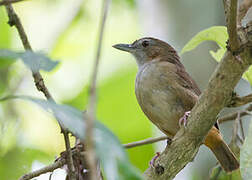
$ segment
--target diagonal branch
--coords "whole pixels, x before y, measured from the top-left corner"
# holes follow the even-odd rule
[[[241,118],[239,118],[240,129],[241,131],[242,140],[244,141],[245,139],[245,134],[243,126],[243,123]]]
[[[226,2],[230,2],[226,5],[227,14],[226,19],[228,35],[229,35],[229,47],[232,52],[236,52],[239,49],[240,45],[238,40],[237,27],[237,8],[238,4],[237,0],[231,0]]]
[[[47,166],[40,169],[27,174],[26,174],[19,179],[20,180],[28,180],[38,176],[42,174],[49,173],[47,172],[52,172],[57,169],[63,166],[66,162],[67,161],[63,158],[58,160],[52,164]]]
[[[229,114],[222,117],[218,119],[218,122],[221,123],[232,120],[234,120],[237,116],[239,112],[240,116],[241,117],[248,115],[252,115],[248,112],[251,111],[252,111],[252,106],[251,104],[244,110],[240,111]]]
[[[243,97],[236,96],[232,98],[232,102],[231,103],[228,107],[239,107],[247,104],[252,102],[252,94],[248,94],[250,95],[242,96]]]
[[[15,12],[11,4],[9,4],[5,6],[9,19],[8,24],[11,26],[15,26],[18,32],[19,36],[21,40],[25,50],[31,50],[32,52],[32,48],[28,40],[28,38],[23,27],[21,22],[18,16]],[[67,163],[69,171],[70,177],[72,177],[72,179],[76,179],[74,177],[74,169],[73,162],[70,145],[70,142],[67,130],[66,130],[61,127],[62,132],[64,136],[66,148],[67,152],[68,152]],[[40,73],[38,72],[32,72],[35,84],[38,90],[42,92],[49,101],[49,99],[53,101],[55,101],[54,100],[49,91],[45,85],[44,81]]]
[[[103,3],[101,20],[100,24],[99,33],[98,45],[95,60],[92,74],[91,78],[91,82],[89,90],[89,101],[87,114],[86,129],[86,137],[85,141],[87,154],[87,160],[89,167],[91,171],[91,180],[96,180],[96,162],[94,146],[93,139],[93,132],[94,122],[96,118],[96,108],[97,110],[96,103],[96,86],[97,82],[98,66],[99,68],[101,50],[103,37],[104,32],[105,24],[107,17],[110,0],[104,0]]]

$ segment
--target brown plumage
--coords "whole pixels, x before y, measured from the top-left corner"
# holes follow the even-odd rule
[[[138,102],[145,115],[163,132],[168,136],[173,137],[179,129],[179,120],[184,114],[186,112],[191,110],[197,101],[200,94],[200,90],[195,82],[186,71],[183,65],[180,61],[177,53],[170,45],[163,41],[152,38],[143,38],[131,44],[118,44],[112,47],[129,52],[135,57],[138,65],[138,71],[135,84],[135,91]],[[239,168],[239,163],[229,148],[223,140],[217,126],[211,129],[203,143],[212,150],[218,160],[225,171],[230,172],[238,168]]]

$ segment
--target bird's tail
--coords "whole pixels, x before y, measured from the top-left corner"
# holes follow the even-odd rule
[[[223,140],[220,133],[219,132],[216,128],[212,128],[208,134],[207,136],[204,144],[209,147],[214,154],[224,170],[228,173],[233,171],[239,168],[239,163],[235,156],[232,152],[228,146]]]

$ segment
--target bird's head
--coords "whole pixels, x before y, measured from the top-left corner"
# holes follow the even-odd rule
[[[135,41],[131,44],[117,44],[113,46],[114,48],[131,53],[136,59],[138,65],[140,66],[147,62],[151,61],[158,58],[174,58],[178,59],[178,56],[175,50],[167,43],[163,41],[154,38],[148,37],[146,37]]]

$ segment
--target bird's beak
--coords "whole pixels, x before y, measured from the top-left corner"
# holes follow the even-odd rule
[[[117,44],[112,46],[115,48],[123,51],[130,52],[132,52],[135,48],[131,45],[133,44]]]

